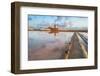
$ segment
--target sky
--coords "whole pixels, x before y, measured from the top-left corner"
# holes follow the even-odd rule
[[[84,17],[72,16],[56,16],[50,15],[52,16],[48,15],[28,15],[28,26],[30,27],[37,28],[35,29],[40,28],[45,28],[51,26],[53,27],[55,23],[56,25],[57,23],[57,26],[65,29],[70,28],[77,28],[75,27],[80,28],[84,28],[82,27],[87,28],[88,26],[88,17]]]

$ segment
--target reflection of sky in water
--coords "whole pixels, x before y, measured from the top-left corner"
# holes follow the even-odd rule
[[[55,37],[54,34],[50,34],[47,32],[36,32],[38,31],[34,32],[35,31],[31,32],[30,30],[29,35],[29,39],[36,39],[46,41],[52,41],[58,39],[64,41],[64,42],[69,40],[73,34],[73,32],[69,32],[65,33],[66,32],[59,32]]]
[[[29,37],[29,43],[28,41],[29,45],[29,49],[34,49],[35,50],[40,47],[44,46],[48,43],[52,43],[52,45],[58,41],[60,41],[65,44],[66,43],[68,43],[70,41],[73,34],[73,32],[68,32],[64,33],[66,32],[60,32],[56,34],[58,35],[54,36],[54,34],[50,34],[47,32],[42,32],[44,31],[41,32],[37,31],[33,32],[35,31],[31,31],[28,33]]]

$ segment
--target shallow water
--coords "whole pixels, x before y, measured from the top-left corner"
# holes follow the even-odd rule
[[[28,36],[28,60],[37,60],[52,59],[62,59],[63,57],[64,52],[66,51],[66,45],[67,47],[66,43],[67,45],[71,40],[71,38],[73,34],[73,32],[60,32],[56,34],[56,36],[52,33],[45,32],[41,31],[42,32],[38,31],[29,31]]]

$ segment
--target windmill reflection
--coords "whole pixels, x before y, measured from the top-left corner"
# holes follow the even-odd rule
[[[50,34],[54,34],[55,37],[57,34],[57,33],[62,32],[89,32],[86,30],[66,30],[58,28],[57,25],[53,25],[55,26],[53,27],[50,26],[44,29],[37,29],[29,28],[28,31],[44,31],[49,33]]]

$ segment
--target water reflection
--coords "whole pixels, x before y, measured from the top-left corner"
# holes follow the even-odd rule
[[[63,59],[64,57],[64,55],[63,55],[67,48],[67,44],[69,43],[74,32],[60,32],[57,34],[56,35],[56,36],[52,34],[47,33],[49,32],[41,31],[29,31],[28,34],[29,35],[28,38],[28,51],[29,49],[28,54],[28,60],[43,60],[47,59],[45,60],[52,59]]]

